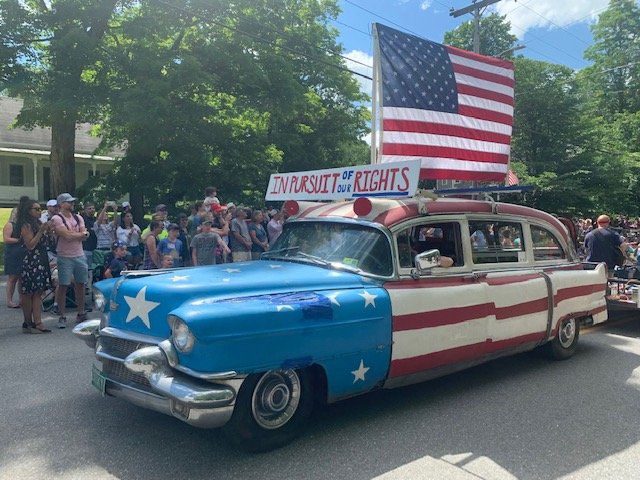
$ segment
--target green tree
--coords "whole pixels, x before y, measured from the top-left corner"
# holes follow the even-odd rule
[[[502,16],[496,13],[492,13],[486,16],[480,18],[480,54],[508,59],[513,59],[513,48],[517,42],[517,37],[510,33],[511,24],[506,20],[506,16]],[[444,38],[444,43],[473,52],[473,36],[474,28],[473,21],[466,21],[454,30],[445,33]]]
[[[598,107],[607,113],[608,118],[616,113],[629,112],[636,112],[640,110],[640,7],[635,0],[610,0],[609,7],[598,17],[598,21],[591,27],[595,43],[585,51],[585,58],[594,62],[592,66],[586,69],[584,78],[589,78],[597,85],[599,102]]]
[[[17,120],[17,125],[29,128],[34,126],[51,127],[51,165],[52,185],[54,192],[75,191],[75,131],[77,122],[96,120],[96,109],[99,92],[95,90],[91,77],[86,75],[86,70],[99,60],[101,53],[101,42],[117,5],[122,6],[127,3],[114,0],[64,0],[38,1],[0,0],[0,29],[3,33],[1,53],[10,61],[2,71],[0,89],[24,98],[25,104]],[[17,67],[7,71],[7,65]]]
[[[105,61],[94,69],[96,79],[110,95],[101,130],[109,144],[126,143],[127,154],[116,170],[118,182],[135,194],[171,201],[200,197],[203,187],[212,183],[219,187],[224,197],[261,204],[270,172],[329,167],[352,162],[344,152],[362,152],[365,144],[359,139],[366,131],[367,110],[357,103],[365,99],[337,54],[342,51],[336,40],[337,32],[326,23],[337,14],[335,2],[310,0],[242,1],[231,4],[224,2],[205,2],[177,8],[162,2],[142,2],[112,23],[114,34],[107,37]]]

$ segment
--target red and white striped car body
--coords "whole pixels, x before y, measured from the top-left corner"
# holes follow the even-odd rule
[[[601,323],[607,319],[606,302],[606,270],[603,264],[592,270],[584,269],[576,253],[571,235],[559,219],[542,211],[518,205],[450,198],[382,199],[362,198],[354,201],[327,203],[300,202],[294,204],[292,219],[315,221],[348,219],[379,225],[391,235],[394,254],[394,274],[383,284],[391,299],[392,317],[392,347],[390,368],[383,386],[391,388],[433,378],[501,356],[528,350],[546,343],[554,344],[556,357],[566,358],[574,352],[580,325]],[[431,225],[442,230],[448,224],[458,236],[457,255],[463,256],[451,267],[436,267],[420,274],[413,262],[402,264],[400,236]],[[471,241],[473,225],[483,224],[519,232],[521,238],[518,246],[511,248],[499,246],[498,251],[475,249]]]

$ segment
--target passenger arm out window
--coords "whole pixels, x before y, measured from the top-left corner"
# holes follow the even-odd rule
[[[399,264],[401,268],[412,268],[414,265],[414,259],[417,254],[430,250],[436,249],[440,251],[441,256],[450,257],[453,261],[453,266],[460,266],[464,265],[464,261],[461,242],[460,227],[460,223],[451,221],[452,222],[444,222],[414,225],[399,232],[396,237],[399,259]]]

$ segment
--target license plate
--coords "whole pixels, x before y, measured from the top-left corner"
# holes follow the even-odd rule
[[[91,384],[104,396],[106,392],[106,376],[94,365],[92,365],[92,379]]]

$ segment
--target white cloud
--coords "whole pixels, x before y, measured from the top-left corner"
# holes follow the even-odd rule
[[[432,4],[432,0],[423,0],[420,5],[420,9],[424,11],[425,11],[430,8]]]
[[[607,8],[609,0],[583,0],[567,2],[562,2],[561,8],[556,0],[513,0],[504,0],[496,5],[496,11],[501,15],[506,15],[513,26],[512,32],[521,38],[527,30],[537,27],[555,28],[559,26],[564,27],[576,23],[591,22],[596,19],[598,15]]]
[[[356,50],[352,50],[343,56],[347,57],[346,65],[349,69],[372,78],[372,71],[373,60],[372,56],[364,52]],[[372,92],[372,81],[355,74],[354,77],[360,85],[360,90],[365,93],[371,96]],[[349,59],[353,60],[355,61],[350,61]]]

